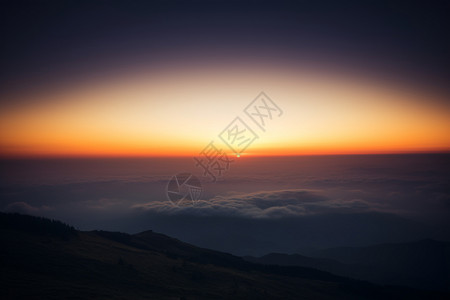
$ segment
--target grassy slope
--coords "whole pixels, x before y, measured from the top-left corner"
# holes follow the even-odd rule
[[[125,299],[276,299],[321,299],[403,298],[437,296],[404,289],[384,288],[362,282],[350,280],[308,268],[263,266],[249,263],[229,254],[199,248],[153,232],[146,232],[133,236],[119,233],[99,232],[80,232],[68,229],[67,235],[52,234],[51,230],[39,231],[11,226],[5,226],[3,221],[0,231],[2,242],[1,253],[1,288],[6,298],[49,299]]]

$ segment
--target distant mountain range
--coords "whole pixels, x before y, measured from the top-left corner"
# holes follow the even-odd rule
[[[258,263],[285,266],[298,266],[309,267],[333,273],[338,275],[365,280],[381,284],[409,286],[417,288],[450,291],[450,243],[427,239],[416,242],[406,243],[393,243],[364,247],[340,247],[317,251],[309,251],[307,256],[296,254],[287,254],[273,253],[260,257],[244,257],[248,261]]]
[[[264,218],[242,218],[231,216],[203,216],[174,214],[169,217],[155,213],[142,214],[135,220],[142,224],[146,224],[146,228],[150,228],[198,246],[234,254],[240,256],[248,255],[255,256],[261,256],[272,252],[285,253],[296,253],[298,249],[309,247],[320,249],[344,246],[360,247],[387,242],[407,242],[432,236],[433,230],[423,224],[397,215],[374,212],[368,213],[340,213],[320,214],[302,217]]]
[[[423,291],[407,288],[382,286],[338,276],[308,267],[266,265],[249,262],[239,257],[229,254],[197,247],[155,232],[148,231],[133,235],[115,232],[98,231],[82,232],[60,222],[26,215],[0,213],[0,229],[2,244],[0,251],[1,274],[0,283],[2,299],[90,299],[94,298],[111,299],[382,299],[448,299],[449,293]],[[317,266],[337,263],[331,260],[320,258],[308,259],[317,262]]]

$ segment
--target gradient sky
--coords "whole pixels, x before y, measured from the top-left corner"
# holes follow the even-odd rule
[[[146,156],[195,155],[220,133],[263,90],[285,111],[281,118],[274,120],[258,140],[247,149],[246,155],[273,155],[432,152],[450,150],[450,102],[445,79],[448,71],[446,19],[440,9],[440,3],[418,4],[407,2],[378,3],[362,6],[352,3],[335,4],[327,1],[323,8],[308,3],[238,2],[231,1],[159,2],[66,2],[39,2],[11,4],[3,20],[6,26],[0,105],[0,155],[5,157],[38,156]]]
[[[450,88],[450,28],[447,5],[444,1],[187,1],[68,1],[41,0],[6,2],[0,11],[2,33],[0,82],[0,209],[59,219],[84,230],[101,229],[134,232],[151,229],[200,246],[238,254],[293,253],[304,247],[356,246],[431,238],[450,241],[450,189]],[[212,140],[225,149],[217,135],[238,115],[260,136],[214,184],[193,159]],[[202,197],[195,206],[174,207],[167,197],[167,183],[174,174],[190,172],[202,181]],[[274,118],[263,133],[242,111],[262,90],[283,110],[282,116]],[[393,154],[407,152],[444,152],[448,153]]]

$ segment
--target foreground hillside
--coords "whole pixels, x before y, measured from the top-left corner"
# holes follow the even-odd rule
[[[0,229],[2,244],[0,252],[2,299],[125,299],[331,299],[420,298],[445,298],[445,294],[430,293],[400,288],[378,286],[337,276],[310,268],[296,267],[269,266],[254,264],[228,254],[196,247],[166,236],[149,231],[134,235],[104,231],[81,232],[59,222],[28,216],[0,213]]]

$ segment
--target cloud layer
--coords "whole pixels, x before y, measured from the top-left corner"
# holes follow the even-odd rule
[[[178,214],[201,215],[206,216],[210,215],[233,216],[256,218],[279,218],[286,217],[303,216],[327,213],[349,213],[366,212],[375,209],[375,205],[360,199],[340,200],[334,200],[326,197],[319,191],[315,190],[293,189],[286,190],[264,191],[252,193],[217,196],[207,201],[203,200],[198,201],[195,205],[175,206],[168,201],[155,201],[144,204],[134,205],[135,209],[145,210],[153,212],[171,214]]]

